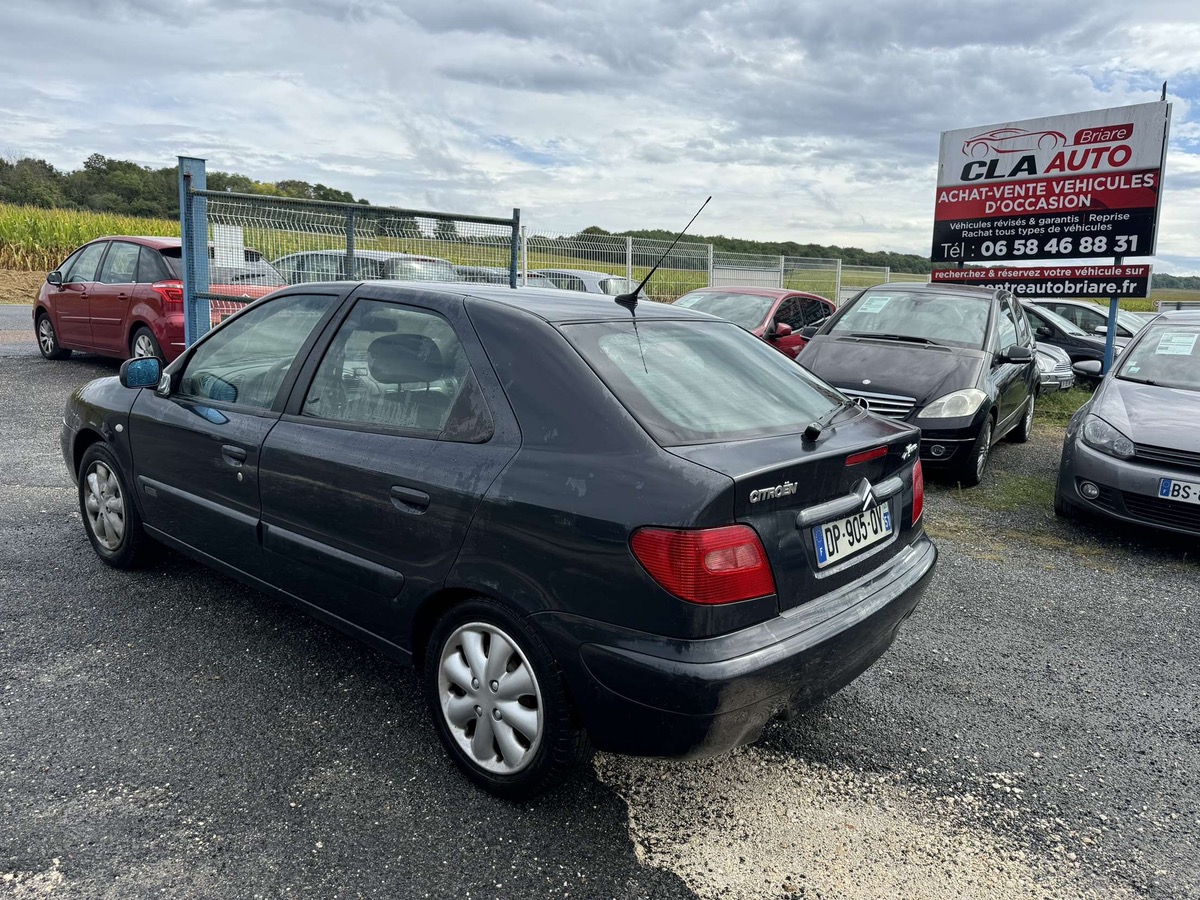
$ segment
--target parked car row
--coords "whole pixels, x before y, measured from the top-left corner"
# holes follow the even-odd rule
[[[672,306],[613,301],[635,286],[615,275],[595,279],[590,297],[547,284],[509,291],[506,269],[442,267],[437,259],[364,253],[351,280],[304,279],[327,262],[340,277],[345,254],[291,260],[282,268],[299,280],[237,310],[164,366],[164,346],[119,347],[145,356],[74,392],[64,415],[62,450],[77,487],[85,534],[101,560],[119,569],[141,564],[153,542],[165,544],[282,598],[420,669],[435,730],[450,757],[473,782],[504,797],[527,798],[561,778],[589,749],[702,758],[754,740],[770,717],[802,709],[846,685],[884,653],[925,588],[937,556],[922,526],[925,466],[945,468],[964,484],[979,483],[996,440],[1027,441],[1038,395],[1098,374],[1092,335],[1056,310],[1020,304],[1005,291],[947,285],[887,284],[867,289],[839,309],[815,294],[756,288],[710,288],[690,293]],[[1159,317],[1128,341],[1117,365],[1068,428],[1055,504],[1060,516],[1094,512],[1200,534],[1200,451],[1191,403],[1200,391],[1200,313]],[[42,353],[53,357],[72,347],[57,337],[63,322],[56,295],[116,283],[159,295],[178,288],[178,243],[112,237],[80,249],[49,279],[35,314]],[[225,282],[269,292],[266,260],[248,255]],[[420,287],[384,279],[401,273],[438,278]],[[531,280],[580,274],[548,269]]]
[[[46,277],[34,307],[35,334],[41,354],[48,359],[63,359],[73,351],[91,352],[120,358],[156,356],[169,363],[185,348],[181,241],[176,238],[120,236],[100,238],[81,247]],[[317,250],[292,253],[269,262],[256,249],[242,249],[242,263],[229,266],[210,244],[209,288],[211,324],[219,323],[250,301],[289,284],[307,284],[341,280],[391,280],[509,284],[509,269],[483,266],[456,266],[442,258],[395,252],[356,250],[352,275],[345,250]],[[543,270],[521,274],[521,284],[616,295],[634,287],[623,277],[581,270]]]

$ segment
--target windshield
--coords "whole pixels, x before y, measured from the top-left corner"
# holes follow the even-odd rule
[[[694,292],[680,297],[673,305],[696,310],[717,316],[738,325],[747,330],[753,330],[761,324],[770,310],[774,302],[772,298],[756,295],[721,292]]]
[[[1132,312],[1123,310],[1118,310],[1118,324],[1126,329],[1132,334],[1137,334],[1147,323],[1147,319]]]
[[[981,349],[985,341],[991,297],[941,294],[912,291],[867,290],[860,294],[849,309],[835,320],[829,333],[916,339],[936,343]]]
[[[563,332],[616,396],[661,446],[709,443],[800,432],[841,403],[840,395],[791,360],[741,329],[722,322],[651,321],[638,324],[632,321],[565,325]]]
[[[1069,336],[1086,336],[1086,333],[1072,322],[1052,311],[1043,307],[1031,309],[1027,305],[1024,309],[1034,328],[1038,327],[1040,318],[1052,324]]]
[[[1200,338],[1200,325],[1185,325],[1164,323],[1147,325],[1145,332],[1133,348],[1122,355],[1117,378],[1188,390],[1200,390],[1200,349],[1197,345]]]

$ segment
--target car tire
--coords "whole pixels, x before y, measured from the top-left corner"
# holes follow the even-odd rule
[[[958,475],[958,482],[965,487],[974,487],[981,483],[987,464],[988,457],[990,453],[995,427],[995,420],[990,414],[981,426],[978,434],[970,447],[970,451],[965,460],[960,463]]]
[[[424,689],[436,732],[454,762],[469,779],[492,794],[514,801],[528,800],[554,786],[591,754],[586,733],[576,719],[560,668],[542,638],[511,609],[491,599],[479,597],[454,606],[434,627],[425,648]]]
[[[1030,393],[1028,400],[1028,406],[1020,422],[1007,436],[1008,441],[1019,444],[1027,442],[1032,432],[1033,423],[1035,412],[1036,394]]]
[[[133,331],[129,346],[130,358],[149,357],[156,357],[163,360],[162,350],[158,341],[150,329],[145,326],[140,326]]]
[[[38,315],[35,326],[36,337],[41,355],[47,360],[61,360],[70,356],[72,351],[61,346],[58,341],[57,334],[52,321],[47,313],[43,312]]]
[[[103,443],[97,442],[87,448],[80,463],[78,483],[79,504],[85,530],[96,554],[107,564],[118,569],[134,569],[147,559],[150,541],[143,531],[141,519],[129,487],[111,450]]]

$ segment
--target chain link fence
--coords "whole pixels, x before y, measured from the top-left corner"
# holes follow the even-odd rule
[[[516,283],[520,210],[513,210],[511,219],[205,190],[204,161],[180,159],[181,220],[186,339],[189,344],[214,325],[249,302],[286,285],[346,280],[396,279],[405,281]]]
[[[597,234],[558,236],[526,234],[516,208],[509,219],[205,190],[204,161],[180,158],[181,226],[184,237],[183,263],[187,343],[191,343],[213,325],[251,301],[285,285],[331,281],[385,279],[531,284],[620,295],[633,288],[659,263],[644,291],[651,299],[667,303],[699,287],[748,285],[811,292],[841,303],[865,287],[893,279],[888,267],[842,265],[841,260],[724,252],[705,242],[681,240],[672,249],[670,241]],[[906,279],[928,280],[928,276],[900,276]]]

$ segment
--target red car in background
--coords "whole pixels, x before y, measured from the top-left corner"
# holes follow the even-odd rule
[[[181,244],[179,238],[111,236],[94,240],[76,250],[43,283],[32,313],[40,352],[47,359],[63,359],[75,350],[117,357],[156,356],[170,363],[185,348]],[[246,248],[243,266],[210,265],[210,292],[229,296],[229,301],[209,300],[213,325],[248,302],[286,285],[284,278],[256,251]],[[209,247],[210,260],[215,252]]]
[[[794,359],[808,341],[799,333],[801,328],[821,322],[835,311],[834,303],[816,294],[789,290],[748,286],[702,288],[684,295],[675,301],[675,305],[708,313],[732,322],[751,332],[784,354]]]

